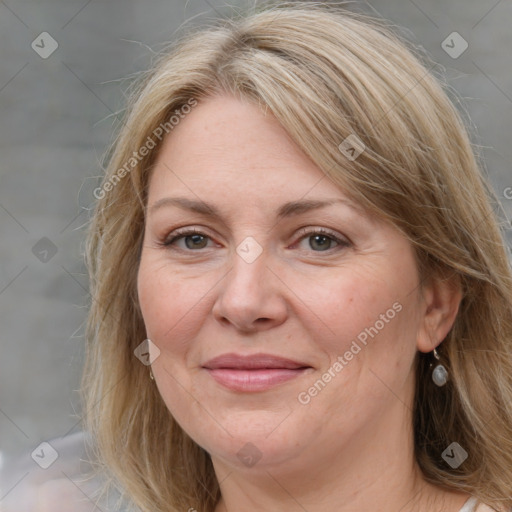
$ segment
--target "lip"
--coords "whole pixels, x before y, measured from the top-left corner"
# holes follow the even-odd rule
[[[293,360],[270,354],[263,353],[248,355],[239,355],[235,353],[225,353],[210,360],[203,364],[203,367],[209,369],[226,369],[247,370],[270,369],[282,369],[297,370],[295,369],[310,367],[307,363]]]
[[[203,365],[213,379],[223,386],[235,391],[250,392],[263,391],[295,378],[313,368],[305,363],[269,354],[256,354],[245,356],[231,353],[221,355],[210,360]]]

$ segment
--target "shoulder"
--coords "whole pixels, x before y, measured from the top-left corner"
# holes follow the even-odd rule
[[[512,510],[508,510],[502,507],[496,508],[491,507],[478,499],[478,498],[474,496],[470,496],[459,511],[460,512],[512,512]]]
[[[48,440],[46,448],[41,445],[31,453],[18,453],[3,461],[0,467],[0,499],[0,509],[4,512],[70,512],[88,512],[101,506],[100,510],[113,510],[111,503],[107,503],[109,497],[102,497],[105,482],[103,476],[94,473],[91,458],[87,452],[89,444],[87,436],[83,431],[63,437]],[[44,467],[36,461],[46,451],[53,454],[54,460]],[[117,497],[113,495],[112,504]],[[3,490],[4,481],[7,484]]]
[[[499,509],[492,508],[485,504],[480,502],[476,508],[475,507],[475,512],[509,512],[503,508],[499,508]]]

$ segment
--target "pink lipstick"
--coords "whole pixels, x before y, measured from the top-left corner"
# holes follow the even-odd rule
[[[306,363],[268,354],[258,354],[243,356],[232,353],[227,353],[213,358],[202,365],[218,383],[234,391],[252,392],[263,391],[300,376],[312,367]]]

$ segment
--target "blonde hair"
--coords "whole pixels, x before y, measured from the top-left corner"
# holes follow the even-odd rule
[[[459,280],[464,294],[454,326],[438,349],[451,378],[446,386],[437,389],[428,373],[429,356],[418,352],[414,419],[415,456],[427,481],[445,489],[470,493],[490,505],[511,507],[512,465],[512,274],[495,207],[498,200],[485,180],[463,121],[448,97],[447,88],[421,60],[427,61],[385,22],[320,2],[281,2],[277,6],[269,4],[255,12],[194,31],[183,37],[161,58],[152,72],[134,89],[125,123],[117,137],[88,233],[87,254],[92,296],[87,332],[88,346],[82,386],[86,428],[95,439],[99,464],[144,512],[162,512],[195,509],[212,512],[221,495],[209,454],[190,439],[173,418],[148,375],[148,369],[134,355],[135,348],[147,337],[138,302],[136,280],[144,227],[148,180],[159,149],[158,126],[172,135],[169,117],[192,100],[199,102],[222,92],[249,100],[271,111],[298,145],[343,190],[367,210],[392,223],[408,237],[415,250],[422,280],[432,276],[454,276]],[[457,469],[450,469],[440,455],[455,440],[470,454]],[[354,133],[367,147],[354,161],[344,156],[338,145]],[[156,147],[131,162],[135,151],[152,139]]]

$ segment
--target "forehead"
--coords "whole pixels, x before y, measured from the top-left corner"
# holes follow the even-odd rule
[[[307,157],[270,112],[264,113],[257,105],[228,96],[219,96],[202,101],[176,125],[164,141],[154,167],[150,184],[150,198],[156,200],[163,194],[172,190],[187,195],[203,193],[224,195],[226,200],[243,199],[249,201],[251,197],[260,200],[263,194],[268,199],[286,196],[302,197],[312,192],[331,197],[343,197],[341,190],[314,162]]]

